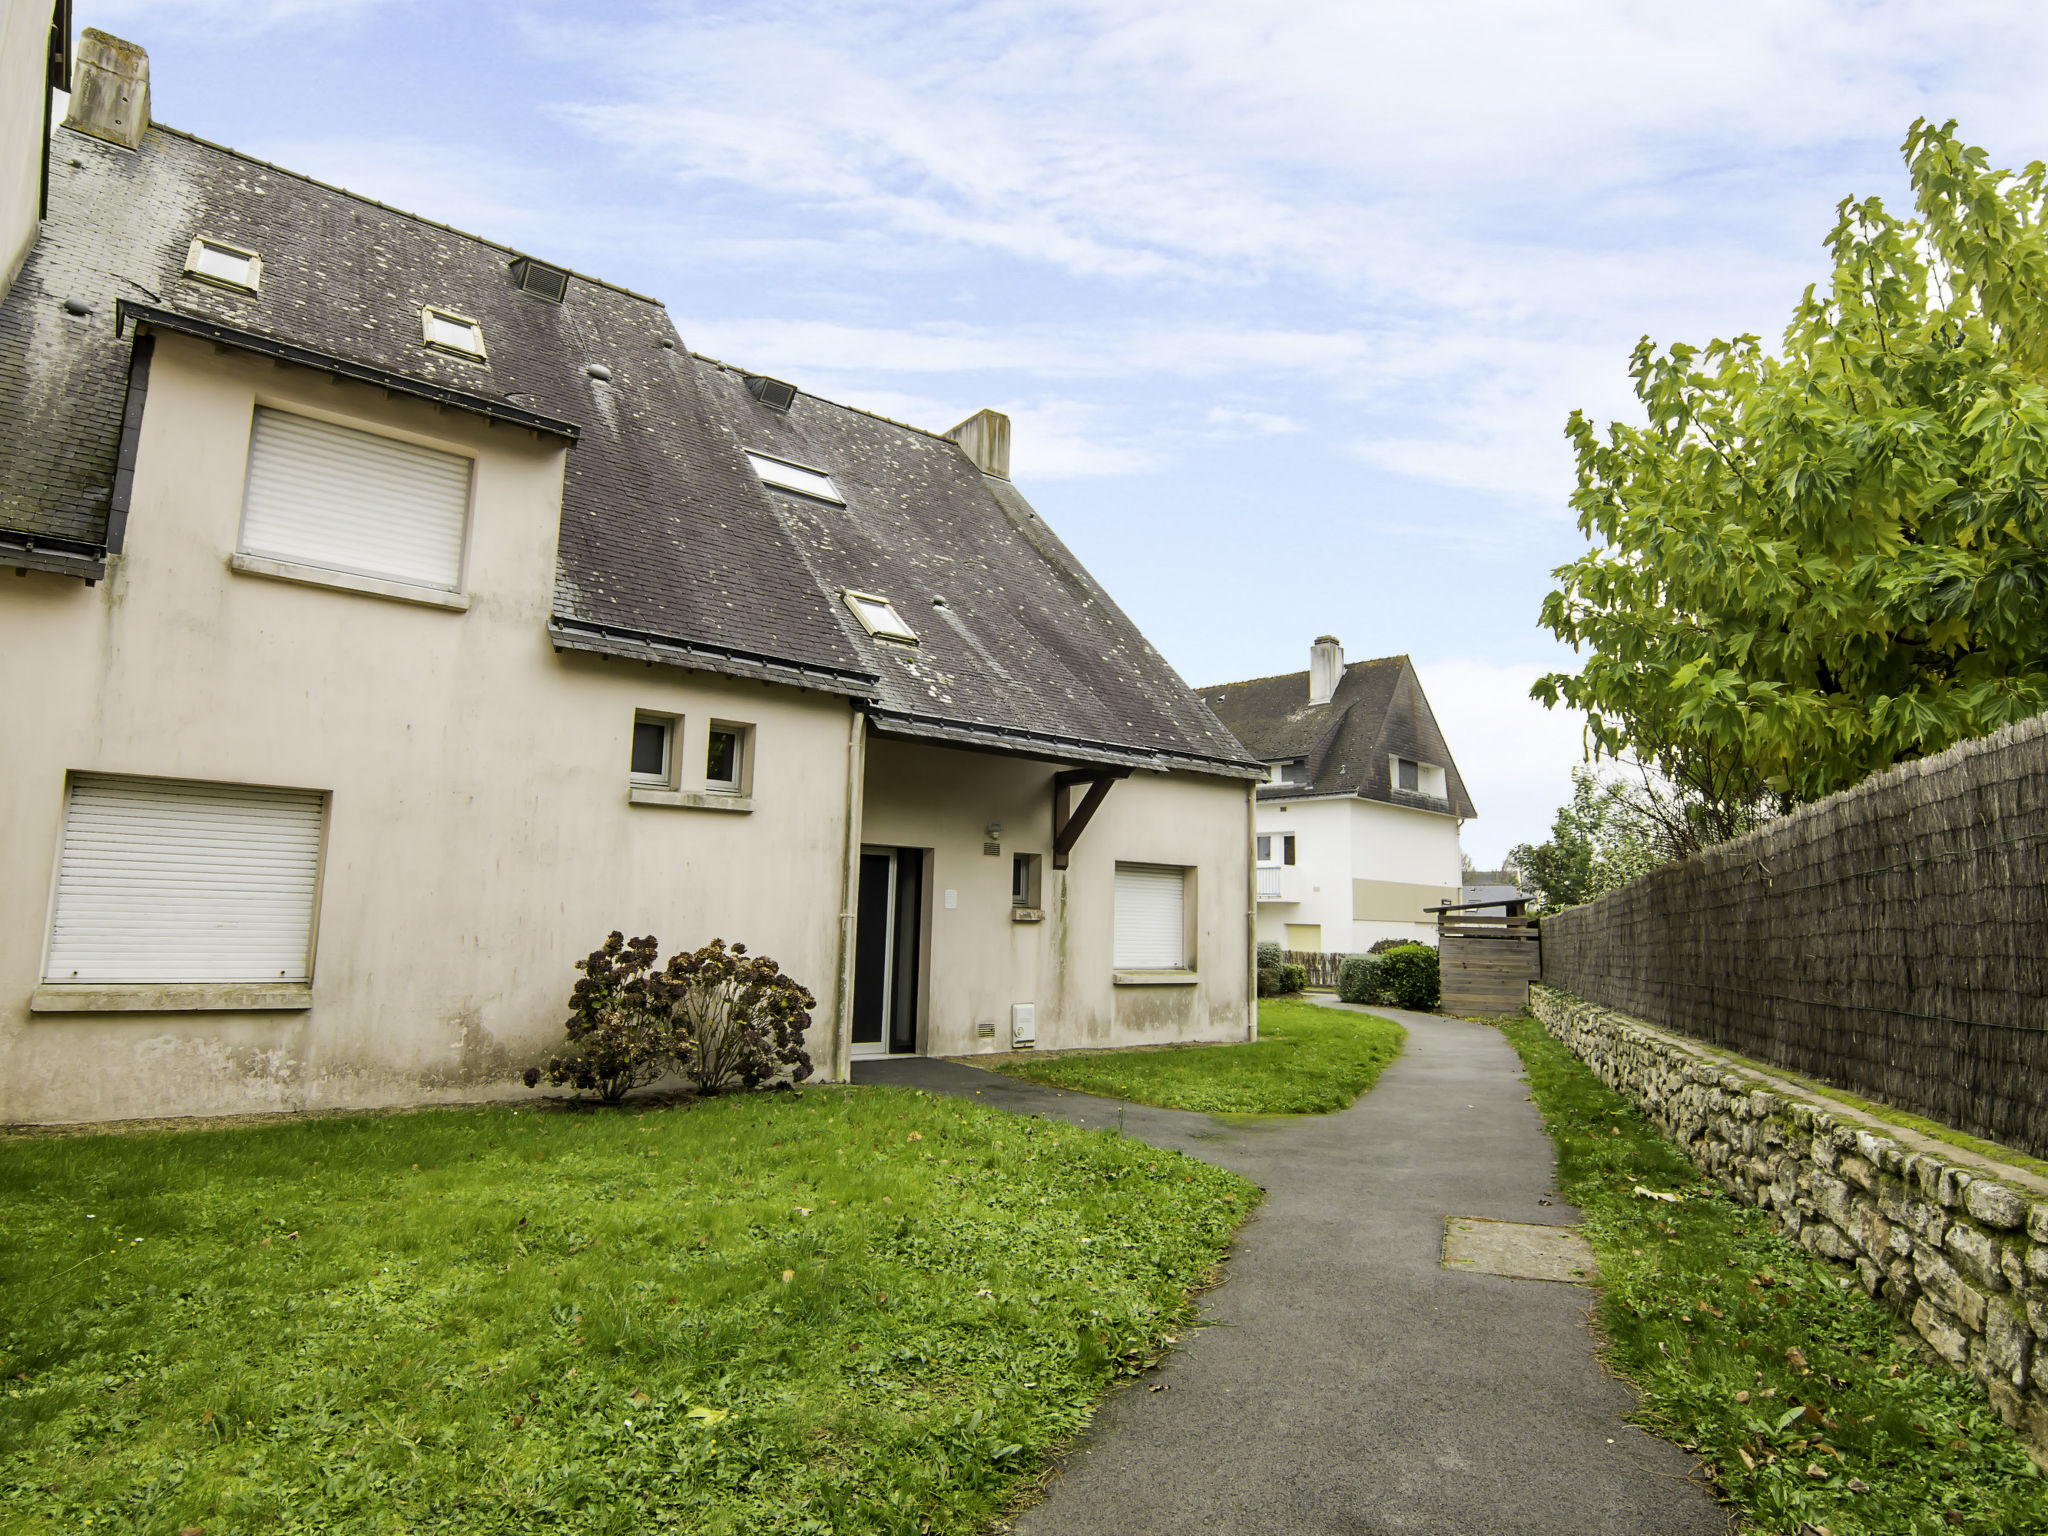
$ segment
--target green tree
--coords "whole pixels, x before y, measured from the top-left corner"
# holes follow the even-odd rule
[[[1648,871],[1670,858],[1669,844],[1641,805],[1645,790],[1602,776],[1586,766],[1573,769],[1573,797],[1554,818],[1551,837],[1541,845],[1520,845],[1511,850],[1508,861],[1521,873],[1524,891],[1533,890],[1539,910],[1551,911],[1583,903]]]
[[[1577,522],[1595,548],[1558,571],[1541,622],[1585,656],[1580,672],[1540,678],[1532,696],[1586,711],[1592,757],[1630,755],[1669,784],[1686,852],[1736,833],[1765,813],[1842,789],[1874,771],[2040,711],[2048,692],[2048,251],[2042,163],[2016,174],[1988,169],[1985,154],[1921,120],[1903,143],[1918,217],[1897,219],[1876,200],[1842,202],[1829,242],[1834,274],[1804,293],[1775,357],[1753,336],[1658,351],[1645,338],[1630,365],[1648,425],[1595,427],[1577,411],[1567,427],[1577,455]]]

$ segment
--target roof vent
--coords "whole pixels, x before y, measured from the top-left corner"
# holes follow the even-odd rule
[[[520,257],[511,263],[511,270],[515,283],[521,290],[557,304],[564,302],[569,275],[566,270],[551,266],[526,257]]]
[[[789,411],[797,392],[794,386],[785,382],[762,376],[748,374],[744,376],[747,388],[754,397],[769,408],[783,412]]]
[[[591,363],[585,367],[586,375],[592,379],[601,382],[609,382],[612,378],[612,370],[607,366],[600,363]]]
[[[149,124],[149,62],[145,49],[90,27],[81,32],[77,48],[70,103],[63,126],[130,150],[137,149]]]
[[[1010,445],[1011,423],[1007,415],[990,409],[984,409],[942,435],[959,445],[981,472],[1008,480],[1010,476]]]

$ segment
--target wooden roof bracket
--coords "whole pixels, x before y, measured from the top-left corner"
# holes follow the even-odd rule
[[[1115,782],[1128,777],[1132,770],[1128,768],[1095,767],[1059,771],[1053,779],[1053,869],[1066,869],[1069,863],[1069,854]],[[1089,787],[1078,807],[1069,810],[1071,790],[1083,783]]]

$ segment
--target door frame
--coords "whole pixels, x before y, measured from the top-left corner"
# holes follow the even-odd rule
[[[862,843],[858,851],[862,865],[872,855],[888,859],[888,888],[885,908],[884,973],[881,979],[881,1039],[863,1042],[852,1039],[856,1021],[855,1008],[849,1007],[847,1034],[849,1059],[861,1060],[920,1055],[929,955],[929,849]],[[907,1036],[910,1042],[908,1049],[891,1049],[895,1040],[901,1038],[896,1026],[903,982],[911,989]],[[853,944],[855,967],[851,996],[857,1000],[860,994],[860,901],[856,900]],[[915,861],[915,910],[903,911],[906,866]],[[913,946],[909,964],[905,964],[905,944]]]

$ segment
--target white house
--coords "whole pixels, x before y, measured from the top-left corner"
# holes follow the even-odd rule
[[[143,50],[91,31],[48,50],[70,114],[50,130],[10,94],[0,132],[1,263],[17,264],[0,315],[0,1025],[0,1121],[46,1121],[428,1102],[518,1093],[521,1068],[559,1047],[574,963],[616,927],[680,950],[721,938],[773,956],[819,999],[809,1045],[823,1076],[845,1077],[854,1056],[1246,1038],[1253,1024],[1252,762],[1010,483],[1008,420],[984,411],[943,435],[892,422],[690,353],[657,301],[153,123]],[[9,0],[7,79],[41,87],[52,6]]]
[[[1461,899],[1460,824],[1476,814],[1410,660],[1403,655],[1345,665],[1340,642],[1326,634],[1313,643],[1308,671],[1198,689],[1200,695],[1268,772],[1256,795],[1257,936],[1296,951],[1354,954],[1390,937],[1434,943],[1436,927],[1424,908]]]

